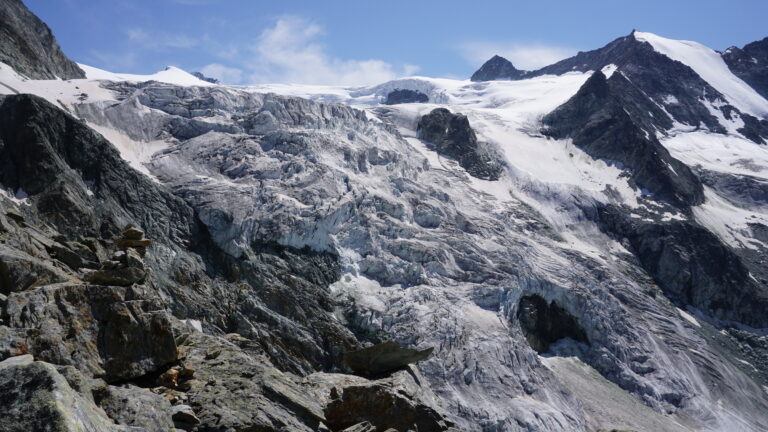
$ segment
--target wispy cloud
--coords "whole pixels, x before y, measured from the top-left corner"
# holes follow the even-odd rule
[[[183,49],[195,47],[199,44],[198,40],[189,36],[182,34],[163,32],[154,32],[141,28],[133,28],[126,31],[129,41],[140,44],[145,48],[154,49]]]
[[[202,73],[206,76],[218,79],[225,84],[241,84],[244,73],[242,69],[230,67],[221,64],[215,63],[204,66],[200,71]]]
[[[133,56],[124,60],[101,53],[92,55],[105,67],[123,70],[131,69],[137,61],[136,57],[157,57],[158,51],[164,56],[176,50],[194,50],[194,57],[206,56],[208,64],[199,69],[204,74],[230,84],[288,83],[323,85],[345,85],[354,86],[381,83],[403,76],[414,75],[420,67],[409,64],[394,64],[377,58],[357,59],[341,58],[330,54],[321,42],[325,31],[320,25],[298,16],[283,16],[276,19],[263,30],[252,37],[239,40],[221,40],[215,33],[207,32],[190,36],[186,34],[138,27],[127,29],[125,35]],[[167,0],[185,2],[198,0]]]
[[[130,70],[137,64],[138,56],[137,52],[128,52],[118,53],[93,50],[94,51],[90,51],[86,61],[92,64],[97,64],[101,67],[113,71],[121,71]]]
[[[489,41],[470,41],[458,45],[457,50],[466,61],[477,67],[494,55],[499,55],[511,61],[516,68],[526,70],[533,70],[551,64],[575,54],[576,50],[571,48],[537,43],[528,43]]]
[[[250,65],[252,72],[248,80],[255,83],[274,82],[286,82],[308,84],[326,84],[363,85],[382,82],[401,76],[415,73],[419,68],[412,65],[402,65],[398,67],[379,59],[364,59],[360,60],[336,58],[328,54],[325,48],[318,41],[324,30],[318,25],[296,16],[286,16],[276,20],[274,25],[264,30],[252,48],[253,59]]]

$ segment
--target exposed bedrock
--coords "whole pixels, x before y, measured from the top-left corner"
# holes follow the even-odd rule
[[[429,97],[425,94],[417,90],[403,89],[395,89],[387,94],[384,104],[389,105],[408,103],[424,103],[429,102]]]
[[[689,221],[673,221],[658,223],[632,218],[614,206],[606,206],[598,209],[596,217],[598,222],[604,230],[627,244],[645,270],[652,276],[669,298],[681,305],[691,305],[721,319],[736,321],[757,328],[768,327],[768,316],[764,312],[768,306],[768,288],[765,283],[753,278],[741,258],[717,236],[706,229]]]
[[[66,79],[85,78],[85,74],[76,63],[67,58],[62,52],[49,27],[30,11],[21,0],[1,0],[0,5],[0,61],[14,68],[18,73],[31,79]]]
[[[571,99],[543,118],[543,123],[547,126],[543,133],[558,139],[569,138],[593,158],[605,160],[609,163],[618,163],[629,171],[634,182],[653,198],[683,208],[703,203],[704,199],[703,187],[689,167],[672,157],[649,130],[654,130],[639,122],[634,113],[643,110],[643,105],[633,100],[644,101],[648,99],[637,94],[638,90],[619,73],[614,73],[608,80],[601,71],[594,73]]]
[[[741,48],[735,47],[729,48],[723,52],[722,57],[732,72],[747,83],[764,97],[768,99],[768,37],[761,40],[750,43]]]
[[[465,115],[452,113],[444,108],[437,108],[426,115],[422,116],[417,125],[417,131],[419,138],[433,145],[437,153],[456,159],[463,168],[471,175],[478,178],[488,180],[498,180],[502,172],[502,165],[494,156],[493,152],[484,144],[479,142],[475,133],[471,127],[468,119]]]
[[[510,61],[498,55],[495,55],[483,64],[471,77],[471,81],[509,80],[513,80],[520,79],[525,76],[526,72],[516,69]]]

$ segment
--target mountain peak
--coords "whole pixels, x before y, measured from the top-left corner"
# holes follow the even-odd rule
[[[483,64],[471,77],[471,81],[507,80],[514,80],[519,79],[526,74],[525,72],[517,69],[509,60],[499,55],[495,55]]]

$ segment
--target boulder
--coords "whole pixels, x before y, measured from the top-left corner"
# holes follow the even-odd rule
[[[416,379],[418,371],[401,371],[389,378],[354,384],[330,390],[331,399],[324,409],[326,424],[333,431],[353,430],[358,431],[384,431],[391,429],[402,431],[436,432],[450,430],[454,425],[438,411],[427,403],[421,387]],[[364,429],[366,423],[371,427]]]
[[[395,371],[404,368],[409,364],[416,363],[429,357],[434,349],[432,347],[422,350],[417,350],[408,348],[404,348],[395,342],[391,341],[379,344],[362,349],[349,352],[344,355],[344,363],[352,369],[356,374],[367,375],[377,375]]]
[[[144,287],[110,287],[76,284],[58,284],[9,295],[6,310],[9,327],[23,329],[26,333],[27,350],[37,358],[56,364],[75,366],[86,374],[103,378],[109,382],[136,378],[155,371],[177,359],[177,353],[170,316],[163,308],[161,302]]]
[[[186,429],[184,430],[191,429],[200,423],[200,419],[198,419],[191,407],[187,405],[177,405],[172,408],[172,417],[174,424],[177,428]]]
[[[45,362],[33,361],[32,355],[23,355],[0,362],[0,430],[7,432],[49,431],[66,432],[94,432],[125,431],[123,427],[116,425],[95,405],[72,389],[65,378],[59,374],[54,366]]]
[[[133,226],[129,226],[122,232],[121,236],[123,239],[130,240],[140,240],[144,238],[144,232],[140,228]]]
[[[299,382],[298,376],[278,371],[264,355],[249,355],[233,344],[223,339],[192,331],[180,343],[187,353],[184,369],[195,368],[194,378],[188,381],[189,388],[186,392],[189,405],[200,422],[199,430],[271,430],[316,431],[324,419],[322,405]]]
[[[140,427],[147,432],[167,432],[175,426],[172,420],[174,409],[166,398],[143,388],[127,384],[120,386],[109,386],[103,391],[99,393],[99,405],[112,420],[121,425]]]

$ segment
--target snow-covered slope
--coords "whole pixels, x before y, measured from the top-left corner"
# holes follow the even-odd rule
[[[154,74],[146,75],[115,73],[96,68],[91,66],[80,64],[80,68],[85,72],[88,79],[93,80],[125,81],[142,82],[155,81],[183,86],[210,86],[215,84],[202,80],[195,76],[177,67],[169,66],[165,69]]]
[[[710,48],[695,42],[669,39],[650,33],[634,31],[634,37],[639,41],[648,42],[659,52],[690,67],[706,81],[726,97],[730,103],[742,111],[761,117],[768,115],[768,101],[743,81],[732,73],[719,53]]]

